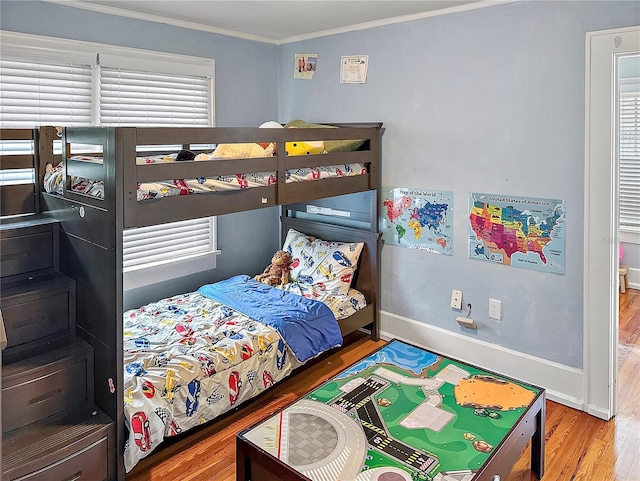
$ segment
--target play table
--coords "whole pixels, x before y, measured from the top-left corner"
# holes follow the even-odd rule
[[[302,480],[325,481],[503,481],[530,440],[531,442],[531,468],[540,480],[544,471],[545,390],[438,354],[395,339],[375,352],[341,372],[304,397],[237,436],[237,481],[273,481]]]

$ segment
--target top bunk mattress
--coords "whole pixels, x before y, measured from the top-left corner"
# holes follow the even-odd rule
[[[185,195],[234,191],[277,184],[276,171],[263,171],[211,177],[201,177],[190,179],[176,179],[137,183],[137,201]],[[286,182],[291,183],[312,181],[322,179],[362,175],[367,173],[367,168],[362,162],[336,165],[299,168],[286,171]],[[104,199],[104,182],[80,177],[72,177],[70,184],[71,191],[100,199]],[[62,164],[55,167],[48,167],[44,179],[43,189],[48,193],[63,194],[64,178]],[[141,165],[176,162],[177,154],[148,156],[136,157],[136,164]],[[73,156],[70,160],[79,162],[102,163],[102,157],[80,156]],[[213,154],[200,154],[193,160],[200,161],[215,160]]]

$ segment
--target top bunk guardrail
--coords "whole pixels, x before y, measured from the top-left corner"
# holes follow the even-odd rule
[[[377,189],[379,181],[381,123],[354,124],[326,124],[337,128],[290,128],[286,129],[242,128],[67,127],[62,130],[63,153],[60,172],[62,188],[58,194],[69,200],[109,211],[123,212],[123,228],[139,227],[186,219],[229,213]],[[236,152],[232,158],[212,158],[213,147],[257,144],[272,145],[273,155],[252,158]],[[287,155],[287,149],[318,141],[324,142],[326,153],[314,155]],[[90,179],[92,186],[101,186],[101,195],[97,196],[72,188],[72,179]],[[174,161],[179,151],[198,156],[196,160]],[[41,128],[40,138],[47,142],[50,134],[50,128]],[[358,147],[347,151],[332,147],[351,144]],[[160,163],[151,163],[150,156],[164,156]],[[207,195],[183,195],[192,191],[207,193]],[[44,155],[40,165],[47,161],[49,155]]]
[[[0,216],[16,216],[40,213],[40,192],[42,183],[38,180],[41,176],[40,163],[39,159],[42,154],[40,147],[46,145],[44,155],[48,155],[52,162],[61,162],[60,146],[56,145],[56,154],[54,150],[53,141],[39,142],[39,133],[38,129],[22,128],[1,128],[0,133]]]

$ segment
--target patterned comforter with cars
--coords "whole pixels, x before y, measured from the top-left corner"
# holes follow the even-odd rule
[[[142,458],[150,454],[164,439],[211,420],[260,393],[287,376],[301,364],[277,330],[252,319],[196,291],[164,299],[124,313],[124,410],[128,431],[124,457],[125,468],[128,473]],[[324,302],[338,319],[345,317],[367,305],[362,294],[352,289],[348,296],[336,297],[313,287],[291,282],[283,290]]]
[[[165,437],[172,436],[210,420],[263,391],[286,376],[300,364],[291,353],[278,332],[198,293],[194,292],[165,299],[124,313],[125,413],[129,431],[125,449],[125,468],[127,472],[159,445]]]

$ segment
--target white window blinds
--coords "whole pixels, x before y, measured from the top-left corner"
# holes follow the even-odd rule
[[[32,128],[39,125],[92,125],[92,70],[90,65],[61,64],[6,60],[0,60],[0,128]]]
[[[1,32],[0,50],[0,126],[10,128],[31,128],[39,125],[164,126],[214,126],[213,89],[214,60],[9,32]],[[125,286],[129,289],[185,275],[215,267],[216,240],[215,217],[127,230],[123,234]],[[32,170],[28,172],[0,172],[0,183],[34,182]]]
[[[210,126],[211,80],[205,77],[134,71],[103,67],[100,70],[100,124],[105,126],[118,125],[155,126]]]
[[[68,64],[64,65],[6,60],[0,60],[0,126],[4,128],[32,128],[39,125],[74,126],[91,125],[114,126],[212,126],[211,104],[212,86],[208,77],[130,71],[114,68]],[[99,77],[99,90],[95,91],[92,82],[92,71]],[[94,118],[92,108],[93,101],[98,104],[97,113],[98,118]]]
[[[627,227],[640,228],[640,92],[620,92],[619,124],[619,183],[620,227]]]
[[[124,245],[123,250],[123,266],[125,270],[129,270],[158,265],[173,260],[191,257],[212,252],[214,243],[214,224],[212,218],[203,218],[127,230],[123,234]]]
[[[211,79],[207,77],[148,72],[106,67],[102,66],[100,70],[99,91],[99,105],[100,125],[109,126],[131,125],[136,126],[211,126]],[[215,244],[215,224],[212,217],[125,230],[123,234],[123,264],[126,286],[132,287],[155,281],[159,275],[166,276],[159,268],[164,264],[192,260],[199,265],[191,267],[192,271],[214,267],[216,263],[204,262],[202,257],[207,255],[214,260]],[[151,277],[148,273],[150,268],[155,272]]]

